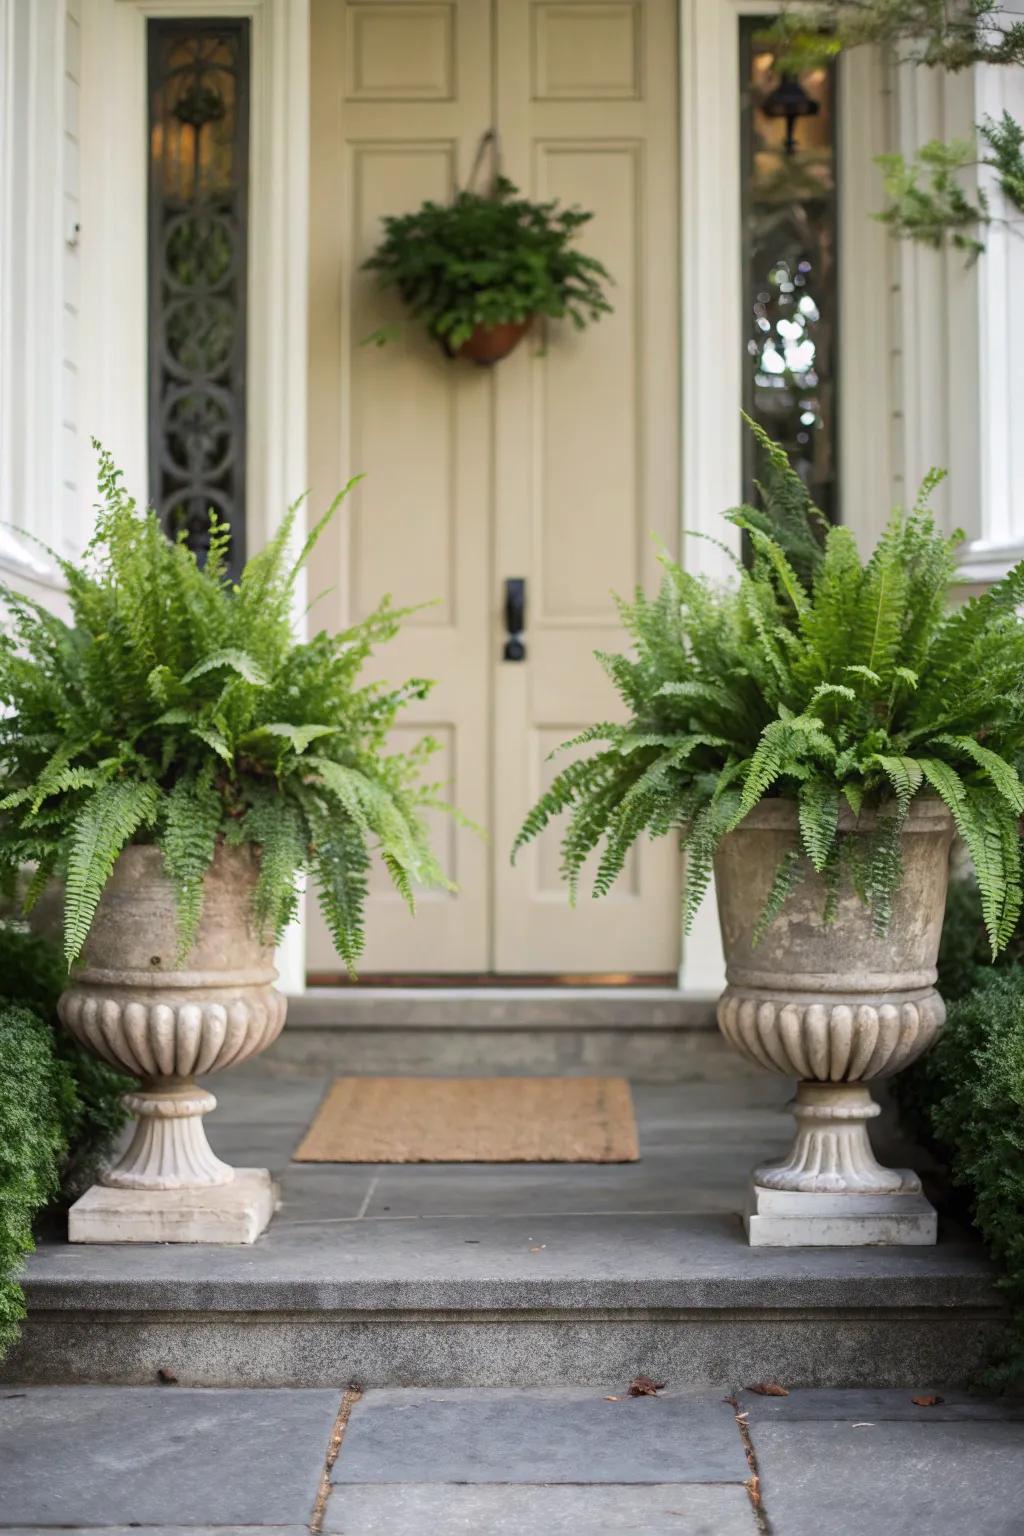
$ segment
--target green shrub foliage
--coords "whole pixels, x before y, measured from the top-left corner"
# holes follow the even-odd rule
[[[58,1192],[61,1166],[66,1152],[66,1128],[75,1111],[74,1087],[68,1066],[55,1056],[52,1030],[33,1010],[0,1005],[0,1356],[12,1345],[24,1314],[23,1297],[16,1276],[24,1257],[33,1250],[32,1225],[37,1212]]]
[[[134,1086],[132,1081],[85,1051],[60,1023],[56,1007],[68,975],[59,945],[6,922],[0,925],[0,1007],[29,1008],[50,1026],[56,1055],[69,1072],[74,1090],[70,1116],[63,1127],[69,1153],[61,1176],[62,1191],[68,1195],[84,1187],[127,1119],[120,1097]]]
[[[610,277],[598,259],[586,255],[573,242],[579,230],[593,215],[575,207],[561,208],[556,202],[534,203],[520,196],[512,182],[500,177],[491,196],[462,190],[449,205],[428,201],[416,212],[384,218],[385,238],[364,266],[375,273],[381,288],[395,287],[413,316],[424,319],[429,333],[454,353],[478,327],[525,321],[536,314],[558,319],[569,317],[578,328],[611,310],[602,286]]]
[[[946,1003],[966,997],[994,967],[1008,967],[1024,964],[1024,930],[1020,922],[1005,948],[993,959],[985,928],[980,893],[974,878],[954,877],[950,882],[939,950],[937,986]],[[898,1086],[905,1073],[896,1080]]]
[[[946,1026],[934,1048],[912,1068],[912,1118],[915,1128],[924,1129],[949,1167],[953,1181],[965,1193],[974,1222],[1002,1273],[1000,1281],[1014,1313],[1013,1346],[994,1374],[1005,1384],[1024,1380],[1024,973],[1019,966],[979,969],[972,990],[950,1005]]]
[[[6,793],[0,803],[0,871],[11,881],[26,862],[37,867],[24,902],[29,908],[52,875],[65,880],[65,956],[70,963],[79,955],[105,883],[122,848],[132,840],[157,843],[178,898],[180,953],[187,954],[201,920],[204,878],[218,842],[256,844],[262,853],[254,916],[268,938],[279,937],[297,909],[297,876],[309,872],[337,950],[351,970],[360,954],[370,852],[378,850],[398,890],[412,904],[414,885],[446,883],[426,839],[421,810],[434,798],[419,776],[433,743],[428,739],[409,753],[387,752],[384,743],[397,713],[409,699],[424,697],[429,685],[418,678],[398,688],[359,684],[360,672],[373,646],[395,634],[402,614],[387,603],[345,632],[296,644],[290,624],[296,576],[341,497],[317,524],[294,564],[289,555],[297,503],[267,546],[250,560],[236,585],[225,574],[229,529],[212,515],[209,554],[202,569],[184,543],[167,541],[156,518],[127,496],[109,455],[100,453],[100,506],[94,535],[81,563],[61,562],[73,616],[72,627],[27,597],[0,588],[10,623],[0,642],[0,761]]]
[[[0,1358],[14,1341],[25,1310],[17,1275],[24,1257],[33,1249],[32,1226],[39,1211],[59,1197],[68,1199],[84,1187],[126,1119],[120,1098],[131,1082],[87,1055],[59,1024],[55,1008],[67,974],[59,947],[8,924],[0,924]]]
[[[630,655],[598,655],[628,711],[628,723],[598,723],[567,746],[597,745],[562,769],[524,822],[515,848],[537,836],[553,817],[568,812],[561,867],[574,898],[584,861],[600,844],[593,894],[609,890],[638,836],[677,833],[688,857],[683,901],[687,928],[707,887],[718,842],[765,796],[790,798],[799,807],[800,855],[782,861],[762,924],[771,921],[795,883],[812,867],[826,882],[825,919],[832,919],[840,879],[848,878],[872,910],[877,931],[885,932],[901,874],[901,830],[911,802],[921,792],[945,802],[974,862],[990,949],[1001,950],[1014,932],[1022,900],[1018,819],[1024,809],[1024,788],[1013,764],[1024,740],[1024,629],[1015,611],[1024,599],[1024,561],[994,588],[953,611],[947,606],[959,536],[942,537],[923,503],[933,475],[912,511],[894,513],[871,558],[863,564],[848,528],[826,526],[784,453],[751,422],[765,458],[760,508],[742,507],[725,515],[747,536],[750,558],[731,587],[717,588],[663,557],[665,576],[656,598],[637,595],[619,606],[634,649]],[[865,807],[879,811],[869,839],[840,827],[843,807],[858,818]]]

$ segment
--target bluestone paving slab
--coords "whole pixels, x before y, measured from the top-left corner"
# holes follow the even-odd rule
[[[650,1151],[641,1162],[620,1165],[580,1164],[530,1165],[515,1164],[386,1166],[380,1169],[365,1213],[366,1217],[494,1216],[666,1212],[680,1213],[737,1211],[743,1208],[749,1183],[748,1148],[734,1142],[712,1148],[692,1149],[683,1166],[676,1151]],[[789,1142],[779,1138],[764,1141],[764,1157],[781,1157]],[[283,1211],[288,1212],[290,1181],[286,1181]]]
[[[907,1423],[843,1421],[839,1422],[758,1422],[751,1428],[766,1515],[775,1536],[849,1536],[853,1530],[873,1536],[1017,1536],[1024,1527],[1022,1480],[1024,1473],[1024,1424],[993,1421]]]
[[[765,1396],[746,1390],[738,1394],[742,1409],[748,1413],[750,1424],[782,1422],[845,1420],[877,1423],[907,1421],[923,1425],[945,1421],[999,1421],[1024,1422],[1024,1398],[978,1394],[955,1389],[936,1389],[922,1383],[913,1388],[792,1388],[787,1397]],[[912,1401],[914,1397],[939,1398],[936,1402],[923,1406]]]
[[[303,1525],[310,1519],[340,1398],[339,1391],[304,1389],[207,1390],[173,1387],[119,1388],[89,1386],[28,1388],[23,1394],[0,1394],[0,1517],[8,1526],[215,1525]]]
[[[325,1536],[453,1536],[522,1536],[529,1531],[548,1536],[622,1536],[627,1531],[639,1536],[756,1536],[756,1524],[745,1489],[735,1485],[668,1484],[641,1486],[449,1486],[436,1485],[338,1486],[332,1491],[323,1528]]]
[[[190,1525],[185,1526],[177,1525],[145,1525],[144,1536],[309,1536],[309,1525],[222,1525]],[[24,1531],[26,1536],[138,1536],[140,1528],[139,1524],[112,1526],[46,1526],[14,1527],[4,1524],[0,1512],[0,1530],[9,1534]]]
[[[669,1393],[656,1397],[605,1396],[612,1388],[509,1390],[484,1388],[460,1390],[379,1390],[369,1392],[354,1406],[331,1478],[336,1483],[629,1483],[741,1481],[747,1476],[745,1456],[731,1407],[719,1397]]]

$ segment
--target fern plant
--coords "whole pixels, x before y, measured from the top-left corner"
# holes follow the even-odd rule
[[[1023,903],[1018,820],[1024,810],[1024,787],[1014,765],[1024,743],[1024,628],[1016,613],[1024,598],[1024,561],[994,588],[954,610],[948,604],[960,535],[941,536],[924,504],[939,476],[930,476],[913,510],[894,514],[869,561],[862,563],[850,530],[827,526],[781,449],[750,421],[765,461],[760,508],[740,507],[725,515],[745,533],[750,558],[733,586],[720,590],[663,556],[664,578],[658,595],[619,604],[634,652],[598,657],[620,694],[629,719],[595,725],[566,746],[592,744],[591,755],[571,760],[527,816],[513,853],[564,812],[570,816],[562,844],[562,871],[574,900],[584,863],[598,848],[594,895],[609,891],[637,837],[676,834],[687,856],[682,909],[688,929],[709,883],[716,846],[766,795],[792,800],[798,808],[799,845],[781,862],[761,922],[761,932],[811,868],[824,879],[826,922],[834,918],[841,881],[848,879],[871,908],[876,931],[885,932],[901,876],[901,831],[912,801],[919,794],[936,795],[946,804],[975,864],[989,944],[995,953],[1011,938]],[[843,806],[870,827],[869,835],[840,825]]]
[[[12,885],[21,866],[36,865],[23,902],[29,909],[52,876],[65,881],[65,954],[69,964],[78,957],[117,856],[131,841],[156,843],[177,896],[179,953],[187,954],[202,920],[203,880],[219,842],[257,845],[261,853],[253,916],[267,939],[279,938],[296,911],[299,876],[310,874],[337,951],[352,971],[362,950],[367,877],[374,848],[410,906],[415,884],[447,884],[424,834],[422,810],[436,801],[420,772],[434,744],[428,738],[409,753],[387,752],[386,738],[398,711],[430,686],[417,678],[397,688],[360,684],[360,673],[373,646],[395,634],[403,614],[385,602],[346,632],[295,643],[291,623],[295,579],[345,491],[317,523],[294,563],[288,553],[298,505],[291,507],[273,540],[249,561],[236,584],[226,576],[229,528],[212,515],[209,552],[203,568],[182,541],[168,542],[154,513],[141,510],[127,494],[109,455],[101,451],[97,526],[81,563],[60,560],[74,622],[71,626],[28,597],[0,587],[9,622],[0,639],[0,874]]]
[[[463,189],[448,205],[427,201],[416,212],[384,218],[384,239],[363,267],[376,273],[380,288],[395,287],[413,316],[423,319],[429,333],[453,355],[478,327],[524,322],[537,315],[570,319],[578,329],[611,310],[603,288],[610,278],[603,264],[574,245],[576,234],[594,215],[575,207],[561,208],[556,201],[533,202],[521,196],[511,181],[499,176],[491,196]],[[371,340],[387,339],[381,331]]]

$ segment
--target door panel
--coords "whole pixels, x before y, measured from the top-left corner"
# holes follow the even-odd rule
[[[489,380],[485,374],[447,363],[392,296],[382,297],[361,265],[379,240],[383,215],[415,208],[427,197],[446,200],[467,172],[490,107],[490,6],[487,0],[432,5],[314,0],[312,11],[310,450],[315,504],[323,503],[354,472],[367,474],[335,528],[313,556],[310,591],[330,589],[311,619],[334,629],[367,612],[387,592],[400,604],[431,603],[406,620],[401,635],[382,649],[372,674],[390,681],[422,675],[439,681],[428,699],[409,708],[394,743],[403,747],[426,731],[442,744],[433,768],[445,794],[482,825],[489,820],[490,744],[487,730],[491,449]],[[415,922],[380,869],[371,881],[365,971],[474,971],[490,965],[489,848],[476,834],[438,819],[438,849],[460,893],[423,893]],[[310,902],[309,966],[315,971],[338,970],[329,936]],[[364,341],[383,325],[396,330],[383,348]]]
[[[495,585],[507,574],[528,575],[527,661],[496,667],[495,835],[500,849],[508,847],[529,803],[551,777],[551,745],[621,708],[591,653],[623,645],[612,594],[658,580],[652,532],[674,550],[678,527],[676,44],[674,0],[626,4],[545,3],[500,5],[496,8],[499,114],[507,173],[535,196],[579,204],[596,214],[580,238],[614,275],[614,313],[580,334],[566,323],[549,326],[547,355],[520,351],[497,373]],[[500,971],[674,971],[679,953],[678,855],[669,842],[640,846],[609,896],[592,903],[583,884],[579,908],[572,911],[558,882],[557,826],[521,855],[514,870],[500,860],[496,867],[495,964]]]
[[[330,589],[313,620],[337,628],[390,591],[398,603],[433,600],[379,658],[380,676],[427,675],[441,680],[430,698],[411,712],[397,739],[428,728],[443,744],[437,775],[459,807],[488,828],[489,843],[464,830],[439,826],[439,847],[460,887],[458,896],[425,896],[415,923],[379,877],[372,882],[366,971],[643,971],[675,969],[679,945],[677,860],[668,845],[639,849],[610,897],[571,912],[558,879],[557,833],[509,867],[507,850],[529,805],[554,770],[545,760],[553,744],[617,707],[592,651],[622,644],[611,592],[656,580],[651,530],[673,548],[678,524],[675,0],[637,0],[633,4],[494,0],[407,4],[383,0],[312,0],[310,454],[316,503],[357,470],[368,476],[314,559],[310,590]],[[614,313],[583,333],[552,324],[544,351],[532,340],[491,371],[449,362],[359,268],[379,237],[381,216],[447,197],[468,172],[483,130],[498,127],[506,172],[529,194],[577,202],[596,213],[582,238],[615,275]],[[527,578],[526,661],[502,663],[504,580]],[[336,970],[326,931],[310,912],[310,968]],[[382,348],[361,344],[370,333],[395,323],[399,333]]]

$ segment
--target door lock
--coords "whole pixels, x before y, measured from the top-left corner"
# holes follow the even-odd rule
[[[526,658],[526,648],[523,638],[526,619],[525,609],[526,597],[526,578],[507,578],[505,584],[505,624],[507,635],[503,650],[503,659],[508,662],[523,662]]]

